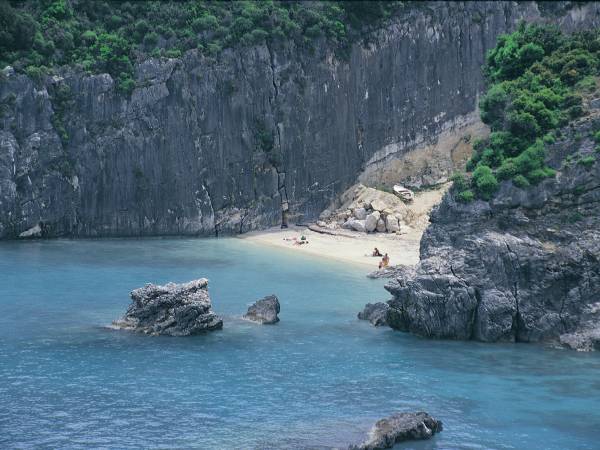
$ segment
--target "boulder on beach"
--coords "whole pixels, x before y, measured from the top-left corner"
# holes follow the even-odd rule
[[[276,295],[269,295],[257,301],[249,307],[247,313],[243,316],[245,319],[263,324],[273,324],[279,322],[278,314],[280,311],[280,304]]]
[[[430,439],[435,433],[442,431],[442,422],[433,418],[428,414],[424,412],[417,412],[415,413],[396,413],[389,417],[377,421],[369,433],[369,438],[364,442],[356,446],[350,446],[348,450],[376,450],[392,448],[395,444],[406,441]]]
[[[368,214],[365,220],[365,230],[368,232],[372,232],[376,230],[377,224],[380,218],[380,213],[377,211],[375,211],[369,214]]]
[[[358,207],[353,210],[354,217],[359,220],[365,220],[367,216],[367,210],[363,207]]]
[[[363,311],[359,312],[357,316],[359,320],[368,320],[372,325],[377,326],[383,326],[387,325],[387,312],[389,308],[389,304],[382,302],[375,303],[369,303],[365,305]]]
[[[391,214],[386,216],[386,227],[388,232],[395,232],[400,230],[399,223],[397,217]]]
[[[352,218],[350,218],[343,224],[343,228],[345,228],[360,232],[365,232],[366,230],[366,220],[360,220]]]
[[[221,329],[223,324],[222,319],[211,310],[212,304],[207,288],[209,280],[203,278],[180,284],[170,283],[164,285],[148,284],[131,292],[132,303],[124,316],[112,324],[117,328],[153,335],[186,336],[198,334],[203,332]]]

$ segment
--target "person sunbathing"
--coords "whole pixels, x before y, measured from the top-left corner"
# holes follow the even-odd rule
[[[379,257],[383,256],[378,249],[378,248],[375,247],[373,252],[372,255],[374,257]]]
[[[387,253],[386,252],[383,258],[382,257],[382,262],[384,267],[388,267],[390,259]]]

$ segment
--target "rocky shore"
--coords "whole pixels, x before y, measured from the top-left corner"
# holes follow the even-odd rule
[[[396,276],[385,288],[394,296],[389,302],[388,323],[393,328],[427,337],[484,341],[549,342],[580,350],[600,349],[600,170],[599,155],[594,137],[600,128],[600,112],[596,112],[563,130],[561,139],[547,147],[547,164],[558,171],[556,177],[527,188],[516,187],[511,181],[502,182],[498,194],[490,201],[477,200],[470,203],[460,203],[450,191],[431,215],[431,224],[421,239],[420,261],[415,267],[400,267]]]

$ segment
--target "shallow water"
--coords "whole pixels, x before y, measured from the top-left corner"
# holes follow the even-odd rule
[[[0,448],[209,448],[213,449],[328,448],[358,441],[376,419],[399,410],[425,410],[444,421],[445,430],[434,439],[397,448],[444,448],[593,449],[600,440],[600,355],[553,350],[530,345],[494,345],[423,340],[387,329],[376,329],[354,318],[365,302],[387,298],[380,281],[364,278],[364,269],[260,247],[238,239],[149,239],[131,240],[0,242]],[[190,338],[149,337],[105,328],[128,308],[128,291],[147,282],[185,281],[204,276],[209,278],[214,310],[225,317],[224,330]],[[238,319],[250,302],[274,292],[282,303],[281,322],[274,326],[261,326]]]

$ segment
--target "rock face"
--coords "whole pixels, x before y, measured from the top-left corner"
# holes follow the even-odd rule
[[[133,302],[124,316],[112,324],[118,328],[154,335],[185,336],[193,335],[222,328],[223,322],[211,309],[211,301],[207,290],[208,280],[203,278],[182,284],[169,283],[163,286],[150,284],[132,291],[131,296]]]
[[[376,450],[392,448],[395,444],[407,441],[429,439],[436,433],[441,432],[443,428],[442,422],[433,418],[428,414],[424,412],[418,412],[416,413],[398,413],[384,419],[377,421],[370,433],[369,439],[357,446],[351,446],[348,450]]]
[[[245,319],[264,324],[274,324],[280,321],[279,320],[278,315],[280,311],[280,304],[278,298],[274,295],[270,295],[257,301],[249,307],[247,313],[243,316]]]
[[[440,134],[477,120],[472,114],[484,82],[480,70],[486,51],[494,45],[498,35],[513,29],[521,19],[541,19],[535,2],[433,2],[423,6],[405,8],[405,12],[351,47],[346,58],[340,58],[323,42],[316,42],[313,54],[288,41],[224,51],[216,58],[203,57],[193,50],[176,59],[149,59],[136,66],[136,87],[130,97],[119,93],[109,74],[89,75],[71,68],[37,82],[6,68],[0,77],[0,238],[12,238],[42,222],[42,236],[85,236],[237,233],[279,224],[285,210],[290,221],[314,219],[337,196],[354,183],[359,172],[406,154],[420,145],[434,143]],[[596,25],[598,4],[591,2],[554,19],[567,29]]]
[[[434,338],[471,339],[489,342],[503,341],[532,342],[548,341],[583,350],[598,348],[600,332],[600,163],[591,134],[600,129],[600,110],[563,130],[561,140],[547,147],[547,163],[558,171],[556,177],[524,189],[519,188],[510,181],[503,182],[491,202],[477,201],[466,204],[458,203],[450,191],[431,215],[431,224],[421,240],[420,263],[414,268],[400,267],[398,277],[385,287],[393,295],[387,320],[392,328]],[[586,158],[587,164],[580,163]]]
[[[378,302],[373,304],[369,302],[365,307],[363,311],[358,313],[358,319],[363,320],[368,320],[372,325],[377,326],[383,326],[387,325],[387,313],[389,309],[389,304],[382,302]]]

